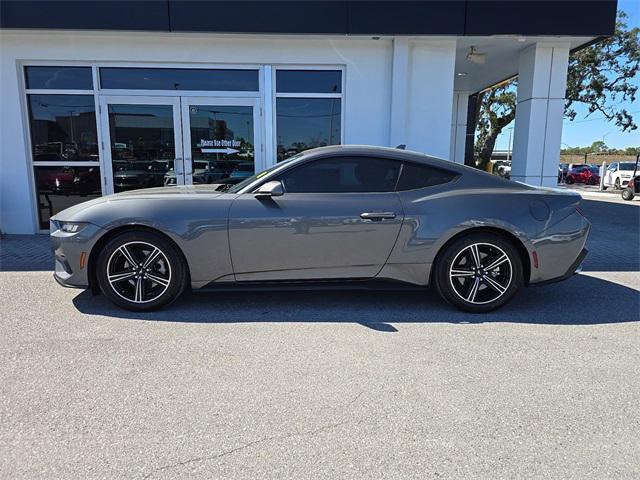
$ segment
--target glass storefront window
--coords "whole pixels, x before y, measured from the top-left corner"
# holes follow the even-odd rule
[[[189,110],[189,115],[191,154],[193,165],[193,183],[235,183],[252,176],[255,172],[255,160],[253,107],[248,106],[190,105]]]
[[[276,75],[276,86],[278,93],[341,93],[342,89],[342,72],[338,70],[291,70],[279,69]]]
[[[281,161],[305,150],[328,145],[336,145],[341,143],[341,98],[276,98],[277,160]]]
[[[114,191],[118,192],[137,189],[164,186],[171,178],[175,178],[174,169],[176,154],[173,105],[109,104],[108,108]]]
[[[86,90],[93,90],[92,69],[88,67],[45,66],[25,66],[26,89],[63,89]]]
[[[34,166],[37,196],[39,229],[49,229],[49,218],[62,210],[77,204],[101,196],[100,170],[99,166],[84,166],[80,167],[71,164],[62,166]]]
[[[28,95],[30,132],[34,161],[99,161],[95,107],[93,95],[39,95]]]
[[[100,69],[100,86],[104,89],[184,90],[195,91],[259,91],[259,81],[258,70],[228,69],[190,69],[168,68],[131,68],[109,67]]]

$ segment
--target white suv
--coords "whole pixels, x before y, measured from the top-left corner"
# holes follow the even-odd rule
[[[635,162],[615,162],[608,166],[605,173],[603,182],[604,188],[613,187],[617,190],[626,187],[632,176],[635,166]]]

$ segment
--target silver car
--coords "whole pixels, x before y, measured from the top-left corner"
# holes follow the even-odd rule
[[[417,288],[433,286],[447,302],[469,312],[486,312],[506,304],[520,288],[564,280],[575,273],[586,254],[585,244],[590,225],[579,210],[581,198],[577,193],[532,187],[503,179],[475,169],[408,151],[366,146],[335,146],[306,151],[221,192],[207,185],[156,188],[132,191],[95,199],[64,210],[51,219],[51,236],[55,253],[55,279],[64,286],[93,289],[123,308],[138,311],[157,309],[176,300],[184,290],[224,289],[377,287],[387,284]]]

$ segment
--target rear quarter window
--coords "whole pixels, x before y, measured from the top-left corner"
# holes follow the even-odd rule
[[[401,174],[396,187],[396,191],[403,191],[424,188],[448,183],[458,176],[456,173],[442,169],[425,165],[409,162],[404,162]]]

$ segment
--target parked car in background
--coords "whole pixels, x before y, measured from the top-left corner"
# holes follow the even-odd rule
[[[566,177],[567,174],[569,169],[568,164],[564,163],[560,163],[558,169],[558,183],[563,182]]]
[[[254,175],[255,167],[253,162],[244,162],[237,165],[230,175],[231,178],[248,178]]]
[[[568,184],[580,183],[590,185],[597,185],[600,180],[599,171],[599,167],[587,166],[584,166],[576,168],[570,169],[566,176],[565,181]]]
[[[604,180],[603,184],[604,188],[612,187],[617,190],[626,187],[632,176],[635,166],[635,162],[615,162],[608,166],[604,175]]]

